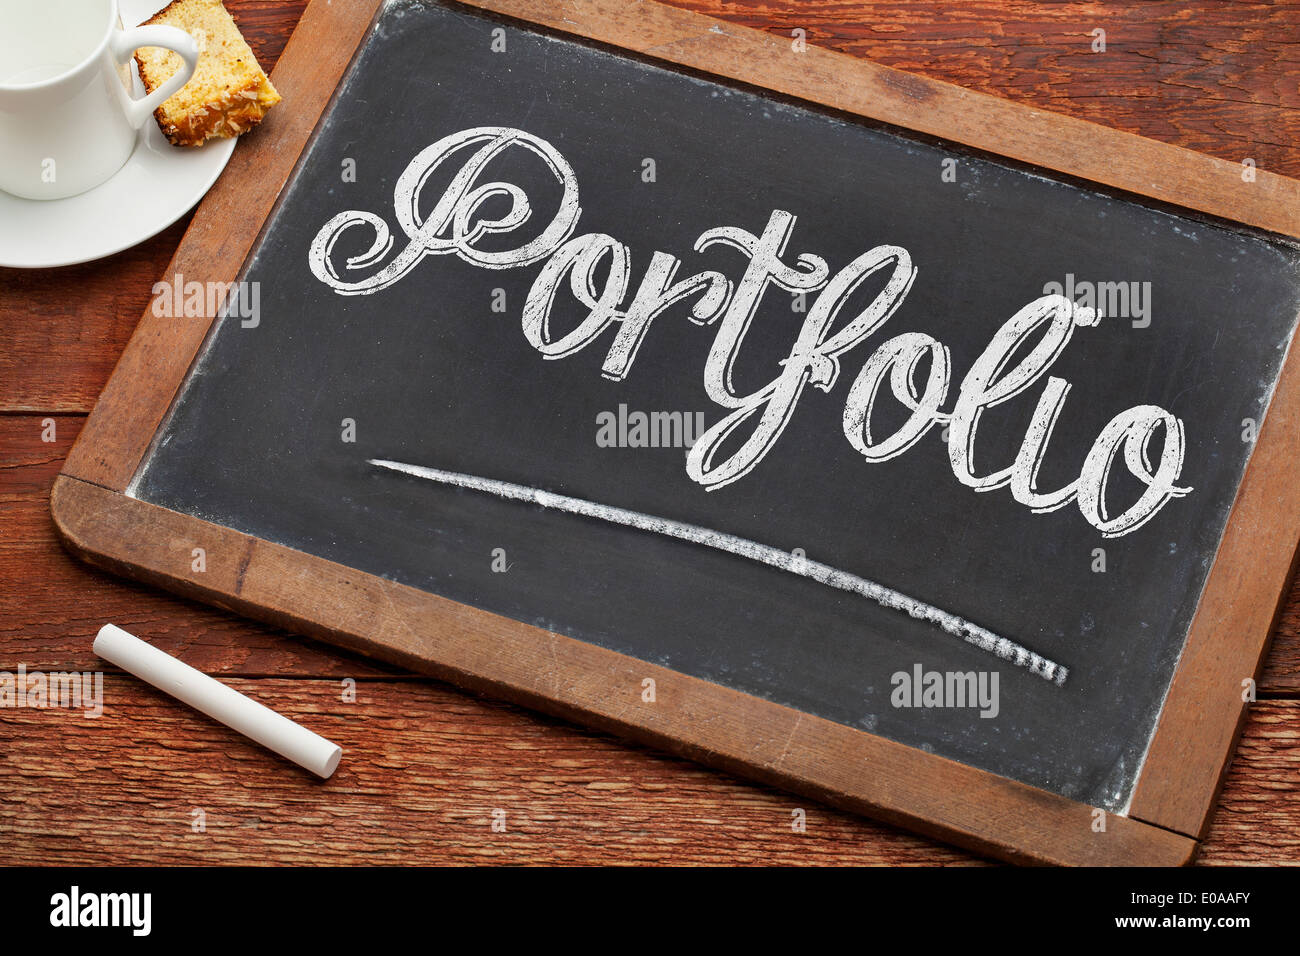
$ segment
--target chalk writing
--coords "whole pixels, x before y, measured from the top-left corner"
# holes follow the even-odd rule
[[[712,492],[749,475],[775,447],[808,385],[830,393],[840,379],[842,358],[877,334],[904,302],[919,273],[905,248],[885,244],[869,249],[833,274],[824,258],[809,252],[786,256],[797,217],[789,211],[773,210],[761,234],[730,225],[707,229],[693,244],[697,253],[716,246],[736,251],[747,261],[738,281],[712,269],[677,278],[681,259],[656,249],[634,292],[631,249],[605,233],[574,234],[581,214],[577,178],[571,165],[550,143],[519,129],[476,126],[442,138],[417,154],[399,178],[394,191],[394,216],[408,242],[398,253],[387,222],[371,211],[341,211],[322,226],[307,253],[313,275],[340,295],[373,295],[405,277],[426,257],[449,254],[485,269],[512,269],[542,263],[521,312],[522,333],[544,360],[559,360],[587,347],[612,330],[601,374],[617,382],[629,376],[640,346],[657,317],[675,303],[690,301],[689,319],[717,329],[702,368],[705,392],[725,413],[690,446],[684,466],[690,479]],[[948,413],[952,364],[947,346],[928,334],[910,331],[879,343],[848,388],[842,418],[844,437],[868,463],[886,461],[907,451],[935,426],[947,427],[949,460],[955,479],[978,493],[1007,487],[1015,500],[1038,514],[1074,503],[1086,521],[1106,538],[1130,534],[1191,488],[1178,485],[1187,446],[1183,421],[1157,405],[1139,405],[1118,412],[1097,436],[1073,480],[1056,489],[1039,488],[1039,470],[1072,385],[1048,372],[1078,329],[1097,325],[1099,313],[1061,294],[1046,294],[1028,303],[1002,325],[962,379]],[[772,287],[794,295],[816,295],[779,369],[765,385],[744,394],[734,384],[733,369],[764,296]],[[1015,459],[997,470],[975,468],[976,439],[983,414],[1037,385],[1047,378]],[[508,150],[524,150],[546,166],[561,191],[556,211],[537,234],[525,239],[522,227],[533,218],[533,203],[520,185],[490,179],[485,167]],[[1117,459],[1144,487],[1135,502],[1112,514],[1107,487]],[[871,416],[888,380],[888,392],[909,415],[891,435],[874,434]],[[586,313],[573,328],[561,333],[552,327],[550,315],[567,279],[567,292]],[[333,248],[341,235],[358,225],[372,232],[368,248],[337,267]],[[843,321],[839,314],[856,289],[879,273],[885,285],[859,313]],[[455,172],[426,217],[420,217],[422,188],[444,164]],[[512,248],[485,250],[482,239],[507,233],[522,239]],[[484,204],[501,196],[508,201],[505,213],[488,219]],[[923,363],[929,365],[922,388],[915,383]],[[1151,449],[1158,432],[1162,438],[1158,456]]]

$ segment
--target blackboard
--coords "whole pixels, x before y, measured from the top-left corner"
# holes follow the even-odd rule
[[[1300,250],[1276,234],[456,5],[394,1],[380,7],[239,274],[241,296],[216,319],[126,492],[130,498],[1018,782],[1114,814],[1126,814],[1282,368],[1300,309]],[[1049,423],[1030,490],[996,478],[1025,452],[1033,419]],[[981,409],[978,398],[1039,348],[1053,352],[1012,396]],[[980,701],[923,697],[929,673],[972,676]],[[664,286],[700,276],[663,309],[635,311],[636,293],[652,298],[650,270]],[[463,218],[413,239],[459,195]],[[743,281],[767,248],[780,279]],[[881,444],[915,424],[916,438],[887,455]],[[1152,508],[1134,504],[1162,481],[1169,489]],[[873,401],[866,380],[874,362],[884,371]],[[182,284],[160,294],[182,312]],[[1017,345],[1006,329],[1032,311]]]

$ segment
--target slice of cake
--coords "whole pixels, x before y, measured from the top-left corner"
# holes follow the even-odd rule
[[[269,109],[281,99],[220,0],[175,0],[146,23],[169,25],[185,31],[195,39],[200,54],[196,69],[189,82],[155,111],[155,117],[164,135],[176,146],[197,146],[209,139],[237,136],[259,123]],[[149,46],[136,51],[135,57],[146,91],[153,92],[182,67],[182,59],[174,52]]]

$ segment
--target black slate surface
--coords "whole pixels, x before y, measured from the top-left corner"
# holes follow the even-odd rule
[[[250,329],[227,317],[216,328],[133,492],[143,499],[925,749],[1112,810],[1126,803],[1250,451],[1242,420],[1262,418],[1300,306],[1298,255],[1288,246],[682,74],[440,5],[390,3],[342,85],[243,276],[260,284],[260,324]],[[443,136],[478,125],[520,128],[551,143],[575,168],[583,208],[576,232],[606,232],[629,246],[633,289],[655,249],[682,259],[678,278],[708,267],[739,281],[746,261],[735,249],[692,250],[702,231],[727,224],[760,233],[774,208],[798,216],[786,256],[816,252],[835,270],[879,243],[906,247],[919,272],[909,295],[884,328],[847,355],[832,391],[806,389],[776,446],[746,478],[709,493],[686,476],[684,448],[600,448],[597,415],[628,410],[701,412],[710,426],[724,413],[703,391],[703,366],[718,327],[692,324],[682,303],[655,320],[624,382],[599,374],[613,332],[563,360],[545,361],[521,334],[520,310],[541,265],[489,271],[450,255],[428,256],[395,285],[369,296],[340,296],[310,274],[307,250],[326,220],[345,210],[368,210],[389,223],[397,255],[407,242],[393,213],[393,185],[416,153]],[[955,480],[938,428],[900,458],[871,465],[851,449],[840,428],[846,392],[870,352],[892,334],[927,331],[951,349],[950,410],[963,375],[1006,319],[1069,274],[1081,281],[1151,282],[1150,326],[1113,316],[1078,331],[1050,372],[1073,385],[1040,474],[1044,489],[1070,481],[1105,422],[1132,404],[1160,404],[1185,422],[1187,451],[1181,482],[1194,488],[1129,536],[1104,540],[1074,506],[1034,515],[1004,488],[978,495]],[[697,545],[375,469],[366,459],[390,459],[508,481],[724,531],[873,579],[975,622],[1071,667],[1063,688],[1007,664],[924,623],[813,581]],[[895,709],[890,676],[918,665],[939,671],[998,671],[999,715],[983,720],[974,709]],[[735,387],[745,393],[775,377],[803,318],[781,290],[768,289],[739,355]],[[1010,463],[1043,383],[985,414],[976,460],[983,472]],[[494,160],[493,175],[526,189],[540,230],[560,193],[536,156],[516,150]],[[360,227],[340,238],[333,261],[364,251],[371,237]],[[553,319],[563,331],[579,318],[565,283]],[[446,182],[434,176],[419,199],[426,215]],[[957,182],[943,182],[944,159],[957,158]],[[356,420],[356,442],[341,441],[343,419]],[[877,424],[884,431],[895,403],[885,396]],[[503,549],[508,572],[493,571],[494,551]],[[341,177],[346,159],[355,160],[356,182]],[[655,161],[655,182],[642,181],[647,157]],[[880,283],[852,299],[861,309]]]

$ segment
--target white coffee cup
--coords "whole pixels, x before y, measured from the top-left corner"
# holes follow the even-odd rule
[[[193,37],[179,29],[158,25],[122,29],[117,0],[0,0],[0,190],[28,199],[60,199],[89,190],[113,176],[125,163],[136,146],[137,132],[149,119],[153,111],[191,79],[199,55]],[[178,53],[184,66],[159,89],[137,100],[131,96],[130,60],[136,48],[161,47]]]

